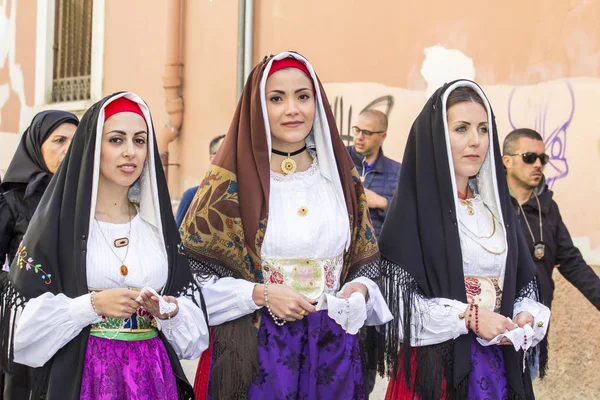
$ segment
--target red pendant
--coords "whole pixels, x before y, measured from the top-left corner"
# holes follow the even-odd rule
[[[125,265],[121,265],[120,270],[121,275],[125,276],[128,275],[128,269]]]

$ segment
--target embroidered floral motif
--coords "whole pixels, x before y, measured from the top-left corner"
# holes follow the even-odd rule
[[[467,300],[469,304],[476,304],[476,296],[481,295],[481,285],[480,281],[476,278],[472,277],[465,277],[465,288],[466,292]]]
[[[329,261],[324,264],[325,278],[325,283],[326,287],[330,290],[334,290],[336,285],[335,278],[335,262],[332,260],[330,263]]]
[[[299,263],[293,268],[291,276],[292,281],[291,286],[295,289],[302,293],[311,292],[316,288],[321,286],[322,278],[322,272],[321,265],[312,260],[304,260]]]
[[[324,292],[330,294],[334,294],[339,287],[339,276],[342,270],[343,256],[341,253],[339,256],[331,258],[310,260],[304,259],[264,259],[262,267],[265,281],[276,284],[286,284],[307,296],[315,298],[319,296]]]
[[[41,279],[43,279],[45,284],[49,284],[53,281],[51,279],[52,275],[43,270],[41,264],[36,264],[33,258],[28,256],[26,249],[26,246],[23,245],[23,242],[21,242],[16,255],[17,259],[17,263],[20,269],[24,268],[28,271],[32,271],[37,274],[41,272]]]
[[[502,292],[498,284],[498,278],[491,277],[465,276],[464,281],[467,300],[468,304],[477,304],[481,307],[490,311],[499,311],[501,303]]]
[[[257,282],[263,281],[263,272],[259,255],[264,239],[268,217],[268,213],[260,220],[257,232],[250,238],[246,238],[240,214],[238,186],[236,174],[224,168],[212,165],[203,180],[190,207],[195,212],[187,214],[182,225],[181,236],[187,253],[193,257],[211,259],[241,273],[240,277]],[[349,218],[352,239],[351,248],[344,254],[342,271],[333,277],[334,286],[346,279],[350,266],[359,266],[372,262],[378,251],[377,242],[369,218],[366,196],[361,186],[358,172],[353,167],[352,177],[358,204],[356,219],[350,213]],[[330,276],[326,277],[328,289],[332,281]],[[246,246],[246,240],[253,242],[255,246]],[[318,283],[322,292],[325,281]],[[283,273],[284,281],[287,281],[287,275]],[[274,278],[280,281],[280,276]]]
[[[378,253],[378,247],[376,238],[373,231],[369,216],[367,205],[366,196],[360,185],[360,178],[357,171],[355,167],[352,170],[352,177],[355,184],[354,187],[358,201],[357,218],[356,222],[351,214],[349,216],[352,238],[353,238],[352,247],[348,253],[350,257],[345,261],[345,265],[349,265],[362,264],[366,260],[370,259]],[[346,276],[341,276],[342,281],[346,279]]]
[[[212,165],[204,178],[190,207],[191,210],[199,210],[195,213],[188,213],[182,224],[181,235],[186,251],[194,257],[201,254],[220,261],[226,265],[234,264],[244,266],[246,271],[246,279],[262,280],[262,271],[259,265],[260,260],[245,244],[245,236],[241,219],[239,206],[238,187],[235,174],[225,169]],[[265,232],[258,232],[255,238],[257,244],[261,244]],[[266,223],[266,218],[261,221],[260,229],[264,230]]]
[[[264,279],[270,283],[277,284],[283,284],[284,282],[284,277],[279,268],[276,266],[272,267],[267,265],[263,268],[264,278]]]

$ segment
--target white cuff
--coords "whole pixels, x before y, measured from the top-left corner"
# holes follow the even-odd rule
[[[468,306],[468,304],[455,300],[443,298],[439,302],[439,306],[443,306],[448,313],[449,318],[447,320],[448,323],[454,338],[464,334],[468,334],[468,329],[465,320],[466,319],[465,312]]]
[[[390,311],[377,284],[369,278],[363,277],[358,277],[349,283],[362,283],[368,288],[368,299],[366,302],[366,306],[367,318],[364,325],[373,326],[382,325],[392,320],[393,316]],[[338,294],[343,292],[344,286],[338,293]]]
[[[94,310],[91,303],[91,294],[86,294],[73,299],[72,300],[69,305],[69,312],[72,320],[74,324],[82,329],[87,326],[101,321],[102,317],[97,314]]]
[[[239,280],[238,285],[240,286],[239,290],[235,292],[238,303],[240,308],[244,313],[249,314],[256,310],[262,308],[254,303],[253,296],[253,292],[254,288],[257,284],[253,282],[243,280]]]
[[[542,304],[529,298],[525,298],[515,304],[513,311],[513,319],[521,312],[527,311],[527,312],[531,313],[534,319],[533,326],[534,336],[533,334],[532,346],[534,346],[542,340],[546,335],[551,314],[550,309]]]
[[[184,309],[180,308],[178,304],[178,310],[177,314],[170,318],[165,318],[167,319],[162,320],[156,317],[154,317],[157,324],[157,328],[162,331],[166,329],[174,329],[181,325],[181,324],[185,317],[181,315],[185,313]]]

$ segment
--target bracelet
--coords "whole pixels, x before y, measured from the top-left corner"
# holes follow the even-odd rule
[[[479,322],[478,318],[479,310],[479,305],[470,303],[472,304],[469,304],[469,315],[468,313],[469,318],[467,319],[468,327],[467,325],[468,330],[473,330],[471,323],[473,315],[473,311],[474,311],[475,317],[475,327],[474,331],[477,336],[479,336],[478,322]]]
[[[265,304],[268,311],[268,312],[277,326],[283,326],[286,322],[286,321],[276,316],[275,316],[270,307],[268,300],[268,286],[269,282],[265,280],[264,287],[264,292]]]
[[[90,299],[92,308],[95,313],[99,316],[101,316],[97,311],[96,306],[95,308],[94,296],[95,292],[92,291],[90,294]]]
[[[172,333],[171,316],[171,312],[168,313],[167,331],[169,337],[172,337]]]

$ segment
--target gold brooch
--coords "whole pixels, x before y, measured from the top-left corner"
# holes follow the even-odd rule
[[[297,166],[296,162],[292,159],[288,157],[288,158],[284,159],[281,164],[281,168],[284,175],[287,175],[295,172],[297,168]]]
[[[471,216],[474,214],[473,206],[470,200],[463,200],[461,199],[460,201],[462,205],[466,207],[467,209],[467,213],[470,217]]]
[[[305,207],[303,206],[299,208],[297,212],[299,216],[306,216],[308,213],[308,209]]]

